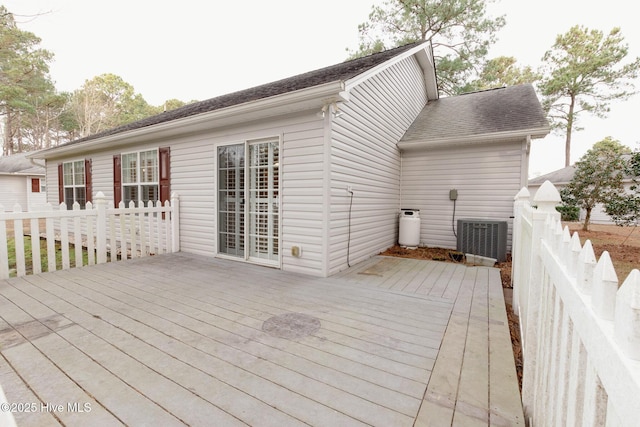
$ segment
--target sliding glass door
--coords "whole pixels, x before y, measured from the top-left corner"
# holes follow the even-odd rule
[[[274,265],[279,264],[279,144],[278,140],[262,140],[218,147],[218,252],[252,261]]]

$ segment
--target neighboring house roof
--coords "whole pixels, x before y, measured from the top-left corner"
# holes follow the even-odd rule
[[[555,185],[565,185],[569,183],[573,177],[576,168],[572,165],[537,177],[529,180],[528,185],[533,186],[542,185],[545,181],[549,181]]]
[[[571,165],[566,167],[534,178],[529,180],[529,185],[541,185],[544,181],[548,180],[555,185],[567,185],[573,178],[576,169],[574,165]],[[632,177],[626,174],[623,178],[623,182],[630,182],[632,179]],[[623,154],[621,157],[626,161],[632,157],[628,154]]]
[[[20,153],[10,156],[4,156],[0,157],[0,175],[45,175],[45,167],[42,165],[36,164],[26,157],[27,155],[32,153]]]
[[[478,142],[491,139],[502,139],[527,136],[538,139],[549,134],[549,126],[532,84],[524,84],[514,86],[506,87],[442,98],[428,103],[400,141],[399,146],[404,148],[446,145],[463,142]]]
[[[104,140],[110,137],[137,131],[144,131],[149,128],[159,128],[163,125],[176,126],[172,124],[192,117],[194,122],[199,117],[207,118],[208,125],[200,124],[200,126],[212,126],[209,114],[219,112],[215,118],[227,119],[227,124],[233,124],[231,116],[260,109],[262,115],[274,115],[278,112],[271,107],[275,105],[283,111],[293,112],[302,110],[292,104],[300,105],[305,100],[321,98],[329,102],[334,102],[348,99],[349,82],[357,84],[359,76],[368,75],[391,59],[400,57],[404,54],[421,54],[419,61],[425,70],[425,75],[433,74],[432,82],[426,83],[430,98],[437,99],[437,89],[435,85],[435,71],[431,59],[424,56],[430,55],[430,43],[420,42],[410,44],[360,58],[352,60],[255,87],[194,103],[112,129],[69,142],[58,147],[42,151],[33,157],[40,158],[48,158],[48,153],[64,151],[76,144],[83,146],[93,141]],[[282,95],[288,97],[273,105],[266,105],[269,99],[281,99]],[[264,101],[265,105],[255,106],[258,101]],[[285,103],[289,103],[287,109],[283,110]],[[271,109],[271,114],[266,110]]]

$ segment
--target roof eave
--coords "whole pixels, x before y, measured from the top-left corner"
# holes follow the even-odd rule
[[[344,82],[339,80],[307,88],[231,106],[187,117],[114,134],[81,142],[71,143],[56,147],[39,151],[27,156],[32,159],[48,159],[99,150],[107,146],[111,148],[189,133],[200,132],[234,124],[243,123],[249,120],[256,120],[316,108],[320,109],[325,104],[342,100],[342,94],[345,88]]]
[[[397,144],[399,149],[406,151],[421,149],[432,149],[446,147],[451,147],[498,141],[513,140],[525,138],[537,139],[545,137],[550,131],[549,126],[522,130],[487,133],[478,135],[456,136],[426,140],[424,139],[401,141]]]
[[[0,176],[18,176],[22,177],[35,176],[45,176],[45,172],[43,171],[41,172],[0,172]]]

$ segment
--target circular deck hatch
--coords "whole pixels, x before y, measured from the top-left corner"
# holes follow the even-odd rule
[[[266,320],[261,327],[263,331],[273,336],[293,340],[301,338],[312,334],[318,330],[321,325],[319,319],[302,313],[286,313],[280,315],[274,316]]]

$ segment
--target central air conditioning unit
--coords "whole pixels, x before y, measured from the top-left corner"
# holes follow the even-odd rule
[[[506,261],[507,233],[507,221],[502,221],[479,219],[458,219],[457,224],[457,250],[461,252],[493,258],[500,262]]]

